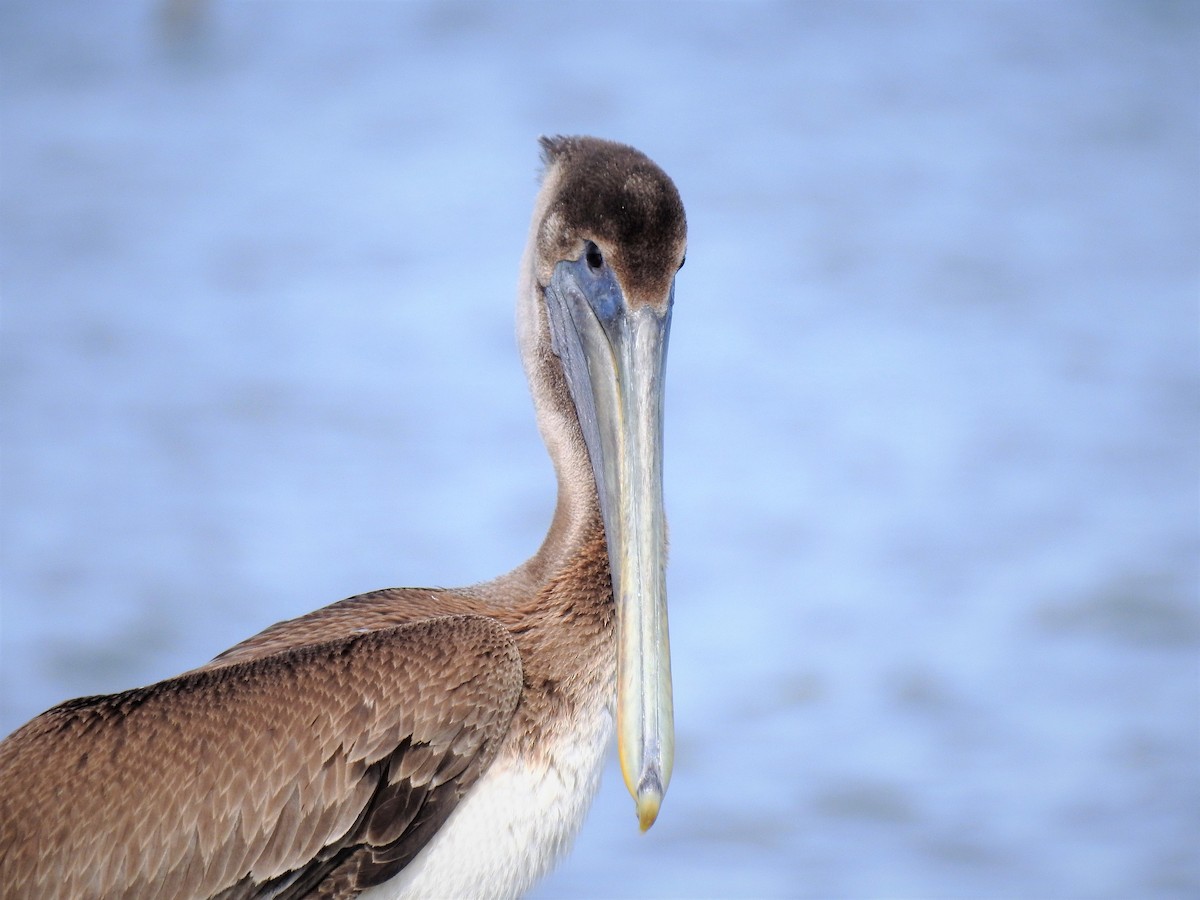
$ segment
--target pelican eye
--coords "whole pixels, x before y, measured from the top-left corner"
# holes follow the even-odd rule
[[[597,246],[594,242],[588,241],[585,247],[585,256],[587,265],[592,272],[597,272],[603,267],[604,263],[603,255]]]

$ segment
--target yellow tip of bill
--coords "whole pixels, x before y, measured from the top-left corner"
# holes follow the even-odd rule
[[[640,829],[643,832],[647,831],[654,823],[658,815],[662,799],[662,793],[654,788],[643,788],[636,797],[636,806]]]

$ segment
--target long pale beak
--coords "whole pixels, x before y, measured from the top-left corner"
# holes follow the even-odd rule
[[[673,288],[657,302],[629,306],[615,274],[606,265],[594,272],[584,260],[558,262],[546,294],[553,348],[562,362],[590,456],[606,532],[618,625],[617,723],[619,756],[626,785],[635,800],[642,831],[654,823],[671,775],[674,751],[673,712],[665,586],[666,543],[662,493],[663,384]]]

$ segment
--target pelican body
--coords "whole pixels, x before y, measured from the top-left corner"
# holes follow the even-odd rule
[[[661,488],[662,383],[675,277],[685,255],[686,224],[678,191],[665,173],[637,150],[596,138],[542,138],[544,169],[522,265],[518,302],[518,338],[542,434],[554,463],[559,496],[548,534],[533,559],[493,581],[461,589],[388,589],[357,596],[271,627],[185,674],[142,688],[65,702],[32,720],[0,743],[0,897],[17,898],[511,897],[527,890],[569,847],[594,796],[615,720],[621,764],[643,830],[653,822],[672,772],[673,732],[664,578],[665,536]]]

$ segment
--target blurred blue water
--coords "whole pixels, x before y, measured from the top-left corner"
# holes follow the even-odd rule
[[[619,778],[609,777],[574,852],[538,897],[1194,896],[1200,889],[1200,321],[1200,16],[1192,3],[523,4],[9,2],[0,7],[0,653],[0,732],[64,698],[143,684],[191,667],[267,624],[380,585],[472,583],[510,568],[536,548],[553,506],[553,486],[512,341],[512,294],[535,182],[537,133],[587,132],[644,148],[675,177],[689,210],[690,260],[679,280],[670,359],[667,467],[679,760],[660,823],[640,837]]]

